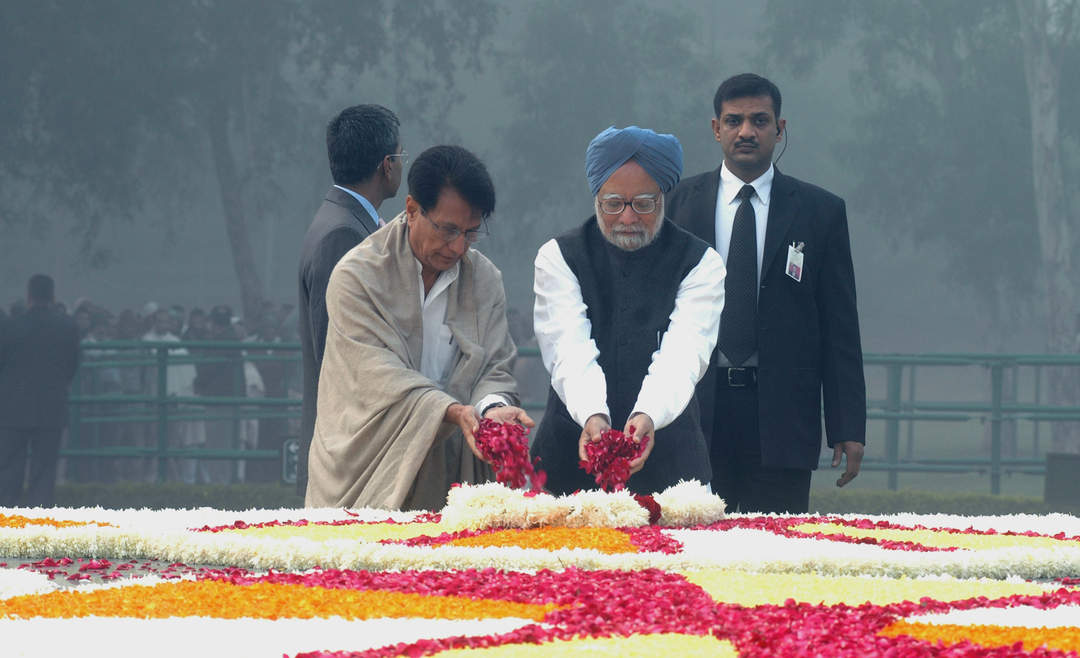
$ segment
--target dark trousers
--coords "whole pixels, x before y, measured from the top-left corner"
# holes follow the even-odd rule
[[[725,500],[727,512],[794,513],[806,513],[809,506],[810,470],[766,467],[762,465],[758,415],[758,393],[756,384],[733,388],[727,384],[726,369],[720,367],[716,391],[713,434],[710,449],[713,477],[711,484],[714,492]]]
[[[30,467],[28,486],[22,504],[28,507],[53,507],[62,429],[57,428],[30,429],[0,428],[0,506],[11,507],[18,505],[23,486],[28,452]]]

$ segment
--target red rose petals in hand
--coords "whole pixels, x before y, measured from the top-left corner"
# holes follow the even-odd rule
[[[529,460],[528,448],[527,428],[515,423],[502,423],[483,417],[474,435],[476,447],[492,465],[496,472],[496,481],[516,489],[524,488],[527,479],[530,484],[530,493],[540,493],[546,481],[546,472],[534,468],[534,463]],[[534,462],[539,464],[539,457]]]
[[[595,478],[597,484],[606,491],[622,490],[630,476],[630,462],[640,456],[647,446],[650,439],[647,435],[641,438],[640,442],[634,440],[634,429],[632,425],[629,435],[614,429],[605,430],[597,441],[587,442],[585,448],[588,459],[579,463],[580,467]]]

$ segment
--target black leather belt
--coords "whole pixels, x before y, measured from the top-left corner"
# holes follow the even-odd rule
[[[731,388],[742,388],[755,385],[757,382],[757,367],[730,367],[719,369],[721,381]]]

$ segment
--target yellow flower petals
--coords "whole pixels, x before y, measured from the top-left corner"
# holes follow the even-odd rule
[[[35,617],[64,618],[93,616],[151,618],[205,616],[225,619],[248,618],[261,619],[339,617],[346,619],[370,619],[384,617],[412,617],[438,619],[479,619],[497,617],[516,617],[541,621],[547,613],[557,608],[555,604],[531,604],[492,600],[392,592],[320,588],[301,585],[263,583],[240,585],[216,581],[185,581],[148,586],[138,585],[90,591],[64,590],[41,595],[18,596],[0,601],[0,617],[30,618]]]
[[[0,514],[0,528],[23,528],[34,525],[49,526],[60,528],[64,527],[85,526],[110,527],[112,524],[96,522],[60,521],[45,517],[28,517],[20,515],[12,515]]]
[[[1040,594],[1048,590],[1048,586],[1030,583],[967,579],[937,579],[891,578],[852,576],[823,576],[812,574],[780,573],[756,573],[728,570],[702,570],[683,573],[688,581],[701,587],[720,603],[732,603],[748,606],[773,604],[781,606],[789,597],[803,603],[832,605],[842,603],[855,606],[868,602],[878,606],[904,601],[919,601],[923,596],[942,601],[952,601],[981,596],[996,598],[1018,594]]]
[[[1030,651],[1042,646],[1051,649],[1058,649],[1066,651],[1080,651],[1080,628],[1043,628],[1011,627],[991,625],[961,625],[912,623],[902,620],[889,625],[877,634],[886,637],[905,635],[921,640],[951,644],[969,642],[985,647],[1006,647],[1022,641],[1024,649]]]
[[[850,537],[863,538],[867,537],[881,540],[914,542],[928,547],[941,548],[956,548],[974,550],[983,550],[1014,547],[1035,548],[1057,548],[1065,546],[1077,546],[1080,542],[1056,539],[1048,537],[1034,537],[1018,535],[986,535],[974,533],[946,532],[931,530],[913,530],[878,528],[855,528],[838,524],[807,523],[791,526],[794,531],[809,533],[822,533],[830,535],[845,535]]]
[[[739,651],[728,641],[720,640],[712,636],[670,634],[637,635],[630,637],[620,637],[555,641],[538,644],[516,644],[484,648],[453,649],[433,654],[440,657],[481,656],[488,658],[514,657],[527,658],[544,658],[555,655],[573,656],[577,658],[609,658],[614,655],[623,658],[655,658],[659,656],[707,656],[719,658],[737,658]]]
[[[435,523],[413,523],[401,524],[379,523],[363,523],[342,525],[312,524],[303,526],[291,525],[255,527],[244,529],[227,529],[219,532],[229,534],[237,534],[247,537],[282,539],[303,538],[320,542],[328,540],[348,540],[370,542],[389,540],[409,539],[426,535],[439,535],[447,530]]]
[[[447,543],[451,545],[478,547],[516,547],[549,550],[566,549],[593,549],[605,554],[634,553],[639,551],[625,531],[609,528],[571,528],[554,526],[526,529],[503,530],[457,539]]]

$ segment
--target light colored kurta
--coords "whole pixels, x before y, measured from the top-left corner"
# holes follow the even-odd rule
[[[458,351],[443,388],[420,372],[423,347],[422,295],[416,284],[416,261],[408,242],[408,226],[403,214],[351,250],[336,264],[325,295],[329,319],[325,352],[319,380],[317,419],[309,457],[307,507],[345,506],[390,509],[439,509],[452,482],[489,480],[491,470],[472,455],[456,426],[442,422],[446,408],[456,402],[475,405],[488,394],[500,394],[515,402],[517,398],[512,368],[516,351],[506,323],[506,300],[500,271],[481,253],[471,249],[460,261],[460,273],[449,289],[445,321]]]

